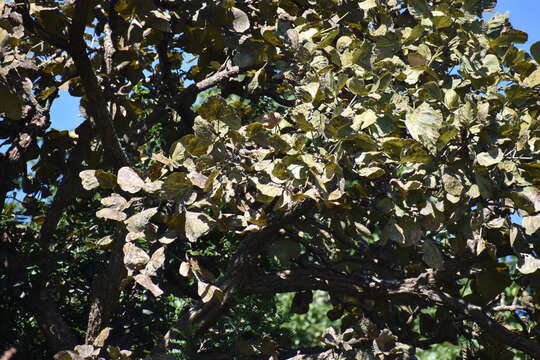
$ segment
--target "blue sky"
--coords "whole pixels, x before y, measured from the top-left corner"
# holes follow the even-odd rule
[[[532,43],[540,40],[540,28],[539,24],[540,10],[540,0],[499,0],[496,10],[501,13],[509,12],[511,21],[515,28],[525,31],[529,34],[529,41],[525,44],[518,46],[528,51]],[[73,130],[83,121],[79,114],[79,99],[72,97],[65,91],[60,91],[60,98],[54,102],[51,112],[52,127],[59,130]]]

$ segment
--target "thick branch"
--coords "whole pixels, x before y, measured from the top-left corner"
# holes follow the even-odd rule
[[[123,239],[125,235],[122,231],[118,231],[115,237],[110,259],[108,267],[101,273],[97,275],[93,285],[93,296],[89,312],[86,336],[86,343],[91,343],[99,333],[108,323],[112,317],[117,306],[120,293],[122,280],[126,278],[127,274],[123,259],[122,248],[124,244]]]
[[[90,151],[90,142],[93,137],[91,124],[89,120],[86,120],[75,130],[79,138],[77,144],[71,152],[66,165],[66,170],[53,200],[47,212],[46,218],[40,230],[39,238],[42,243],[50,240],[50,238],[56,230],[58,222],[63,214],[66,206],[73,198],[73,196],[77,193],[77,189],[81,187],[78,175],[82,168],[82,164],[86,156]]]
[[[125,166],[129,164],[127,156],[120,143],[113,125],[113,121],[103,91],[93,70],[92,64],[86,52],[86,45],[83,38],[88,13],[91,2],[82,0],[76,2],[74,19],[70,31],[70,45],[68,51],[72,58],[76,67],[90,104],[87,110],[96,123],[95,127],[103,143],[105,150],[112,156],[117,167]]]
[[[245,294],[260,293],[270,293],[309,290],[316,290],[337,291],[355,296],[362,296],[369,289],[389,295],[406,295],[419,297],[433,304],[446,307],[476,323],[489,334],[503,344],[522,351],[536,358],[540,358],[540,345],[526,338],[507,329],[488,316],[484,310],[480,307],[469,303],[437,289],[433,273],[425,273],[415,278],[409,278],[401,280],[381,280],[370,277],[358,279],[343,275],[320,271],[306,270],[288,270],[253,279],[242,288]]]

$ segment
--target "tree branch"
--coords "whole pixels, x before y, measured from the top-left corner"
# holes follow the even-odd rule
[[[92,64],[86,52],[86,45],[83,38],[84,31],[91,2],[83,0],[77,0],[74,13],[74,18],[70,30],[70,42],[68,51],[72,58],[76,67],[90,104],[86,110],[96,122],[95,127],[103,143],[105,150],[113,157],[116,167],[127,166],[129,163],[127,156],[118,139],[113,123],[112,117],[102,89],[94,72]]]
[[[124,238],[125,234],[121,231],[117,231],[114,238],[113,247],[111,250],[111,255],[108,267],[101,273],[96,276],[92,290],[93,295],[89,312],[86,336],[86,343],[92,343],[101,330],[106,326],[112,317],[116,308],[120,294],[122,280],[126,278],[127,274],[123,259],[122,248],[124,244]]]
[[[268,220],[269,226],[258,232],[249,232],[240,244],[236,252],[229,263],[226,272],[216,286],[222,290],[224,295],[221,299],[215,299],[205,304],[203,304],[190,311],[176,323],[172,327],[172,329],[177,329],[184,335],[191,336],[195,336],[208,328],[218,319],[228,306],[232,297],[241,291],[244,285],[247,284],[251,273],[250,269],[254,264],[263,244],[273,237],[279,229],[297,220],[298,217],[306,213],[312,204],[311,201],[304,201],[289,211],[288,212],[276,214]],[[170,338],[173,336],[173,331],[169,330],[165,336],[162,343],[158,347],[157,352],[162,352],[166,350],[169,345]]]
[[[476,323],[489,334],[503,344],[522,351],[536,358],[540,358],[540,344],[530,340],[507,329],[488,316],[484,310],[480,307],[469,303],[437,289],[435,278],[432,272],[424,273],[415,278],[408,278],[400,280],[382,280],[367,276],[361,279],[356,279],[346,276],[342,276],[328,272],[309,270],[285,270],[250,280],[243,288],[244,294],[286,292],[308,290],[316,290],[337,291],[354,296],[364,296],[370,288],[376,294],[380,292],[389,295],[405,295],[419,297],[433,304],[444,306]]]

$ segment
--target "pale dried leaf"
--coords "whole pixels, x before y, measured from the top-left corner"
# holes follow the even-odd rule
[[[149,222],[152,217],[157,213],[158,210],[156,206],[155,208],[150,208],[140,212],[132,216],[124,221],[129,232],[137,232],[135,233],[143,232],[146,226]]]
[[[123,221],[127,218],[127,214],[121,211],[116,210],[112,208],[105,208],[96,212],[96,216],[100,218],[102,218],[119,221]]]
[[[117,180],[118,184],[122,190],[134,194],[141,190],[144,185],[144,181],[140,177],[134,170],[128,167],[123,167],[118,170]]]
[[[215,222],[212,218],[207,215],[203,213],[195,212],[191,212],[187,211],[185,215],[186,220],[185,225],[185,230],[186,236],[189,241],[193,242],[205,235],[215,226]]]
[[[150,258],[146,252],[130,242],[129,242],[124,245],[123,249],[124,257],[124,264],[130,269],[134,270],[143,268],[150,259]]]
[[[152,294],[156,297],[158,297],[163,294],[163,292],[157,285],[153,283],[149,276],[143,274],[139,274],[134,277],[135,281],[141,285],[145,288],[152,292]]]

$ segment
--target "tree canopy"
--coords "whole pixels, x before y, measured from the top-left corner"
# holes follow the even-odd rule
[[[512,27],[506,15],[483,16],[496,5],[494,0],[208,0],[19,1],[0,2],[0,150],[2,295],[0,336],[19,358],[92,359],[414,359],[438,345],[454,349],[462,359],[540,359],[540,97],[540,41],[527,52],[515,46],[527,42],[527,34]],[[51,129],[50,109],[62,91],[80,99],[81,124],[73,131]]]

